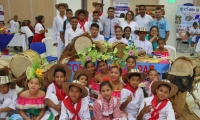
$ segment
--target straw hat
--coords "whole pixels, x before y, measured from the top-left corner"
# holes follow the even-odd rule
[[[53,82],[53,75],[56,68],[60,68],[64,69],[66,73],[65,80],[65,81],[69,81],[71,77],[72,73],[72,71],[68,68],[66,64],[56,64],[52,66],[49,70],[47,74],[48,74],[47,77],[49,81],[49,82]]]
[[[58,7],[60,6],[64,6],[67,10],[68,8],[68,4],[66,3],[59,3],[55,5],[56,9],[60,8]]]
[[[147,29],[144,27],[139,27],[139,29],[134,31],[134,33],[138,35],[139,32],[144,32],[148,33]]]
[[[98,4],[102,6],[104,6],[104,4],[103,4],[99,1],[95,2],[92,3],[93,7],[94,7]]]
[[[192,77],[194,73],[193,68],[194,70],[195,65],[194,67],[193,64],[191,60],[188,58],[183,56],[178,58],[173,62],[173,63],[171,67],[169,72],[167,73],[169,74],[177,76],[186,76],[190,75]]]
[[[91,78],[92,80],[92,75],[90,71],[86,70],[78,70],[76,71],[75,71],[73,80],[74,78],[74,80],[78,80],[78,78],[80,75],[84,75],[87,76],[88,81],[87,82],[87,87],[89,85]]]
[[[80,88],[82,92],[81,98],[83,98],[87,96],[88,96],[88,92],[86,88],[82,85],[82,83],[77,80],[73,80],[72,82],[64,82],[63,87],[66,94],[68,94],[69,89],[70,85],[71,87],[72,85]]]
[[[4,66],[0,68],[0,85],[12,82],[14,81],[12,75],[12,74],[10,70],[7,66]]]
[[[132,69],[127,72],[129,73],[124,74],[122,77],[123,82],[126,83],[128,82],[128,76],[133,74],[136,75],[140,75],[140,82],[141,82],[146,79],[146,74],[145,74],[141,72],[137,69]]]
[[[175,95],[178,91],[178,87],[175,85],[169,82],[171,81],[168,80],[162,80],[158,81],[154,81],[151,86],[151,91],[154,96],[156,93],[156,89],[157,89],[159,85],[165,84],[170,86],[171,88],[168,98],[170,98]]]
[[[78,18],[78,16],[79,12],[83,11],[85,14],[86,19],[87,18],[89,14],[89,12],[88,11],[83,9],[80,9],[75,12],[75,17]]]

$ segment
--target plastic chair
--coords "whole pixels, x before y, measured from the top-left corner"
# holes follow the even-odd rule
[[[170,55],[173,51],[174,55],[173,60],[176,59],[176,48],[172,47],[174,46],[165,45],[164,48],[166,48],[169,52]]]
[[[46,53],[46,47],[44,43],[40,42],[35,42],[30,44],[30,49],[34,50],[35,51],[40,54]],[[56,62],[58,58],[56,57],[50,56],[46,56],[47,61],[50,62]]]
[[[43,40],[42,38],[42,43],[44,43],[46,47],[46,55],[48,56],[52,56],[52,51],[53,43],[53,39],[51,38],[44,38]]]

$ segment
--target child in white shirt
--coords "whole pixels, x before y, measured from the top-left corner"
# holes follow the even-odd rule
[[[74,37],[79,36],[82,34],[83,34],[83,30],[79,28],[78,29],[77,23],[78,25],[78,21],[76,17],[72,17],[70,23],[72,27],[65,31],[65,38],[64,36],[65,40],[65,47],[69,44]]]
[[[137,117],[138,120],[175,120],[175,116],[173,108],[171,103],[168,98],[169,98],[175,95],[178,91],[178,87],[170,82],[171,81],[165,80],[162,80],[158,81],[154,81],[152,84],[151,89],[153,95],[155,95],[144,99],[141,105],[140,106],[139,113]]]
[[[17,94],[15,89],[10,89],[11,85],[10,85],[12,81],[13,81],[11,76],[13,76],[9,73],[8,69],[10,68],[5,67],[1,69],[0,70],[0,119],[5,119],[9,111],[10,112],[11,112],[15,110],[16,108]]]
[[[129,73],[127,73],[122,76],[123,81],[126,85],[125,86],[121,91],[121,98],[120,102],[121,104],[120,109],[128,113],[128,120],[138,120],[136,119],[140,105],[144,98],[143,90],[139,87],[138,86],[146,77],[147,76],[143,73],[140,73],[138,69],[132,69],[127,72]]]
[[[68,83],[65,82],[63,85],[65,92],[68,96],[64,99],[62,103],[60,119],[58,120],[91,120],[90,115],[88,104],[83,98],[88,96],[88,92],[86,88],[82,85],[82,83],[77,80],[73,80],[72,82]]]
[[[88,14],[89,14],[87,10],[80,9],[76,11],[75,14],[76,18],[78,18],[78,28],[82,29],[84,33],[85,32],[89,32],[89,24],[87,20]]]
[[[90,31],[92,40],[94,41],[99,40],[104,40],[104,36],[100,34],[99,33],[99,25],[95,23],[93,23],[92,25],[91,23]]]
[[[30,43],[31,45],[32,41],[34,35],[31,30],[30,30],[28,26],[27,27],[25,22],[22,22],[22,27],[21,25],[20,31],[22,34],[26,34],[27,37],[29,41],[29,45],[28,43],[29,47],[30,49]]]
[[[99,25],[99,34],[101,34],[102,36],[103,32],[103,28],[102,23],[98,20],[99,18],[99,12],[98,11],[94,11],[93,14],[93,20],[91,21],[89,21],[89,28],[91,28],[91,26],[94,22],[95,23]]]

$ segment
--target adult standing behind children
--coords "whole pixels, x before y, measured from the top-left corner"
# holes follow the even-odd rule
[[[87,24],[89,24],[87,20],[88,16],[88,14],[89,14],[87,10],[80,9],[75,12],[75,16],[78,20],[78,28],[82,29],[84,33],[85,32],[88,32],[89,30],[89,25]]]
[[[98,11],[94,11],[93,14],[93,20],[89,21],[89,28],[91,28],[91,24],[95,23],[99,25],[99,33],[102,34],[103,34],[103,28],[102,23],[98,20],[99,16],[99,12]]]
[[[137,31],[139,27],[138,24],[132,19],[134,19],[134,15],[133,11],[128,11],[126,14],[125,19],[126,20],[119,25],[123,28],[121,29],[123,29],[128,26],[131,27],[131,33],[132,39],[133,41],[137,39],[137,35],[134,33],[136,29]]]
[[[146,6],[144,5],[140,5],[139,8],[140,14],[135,17],[135,20],[139,26],[140,27],[144,27],[148,30],[146,31],[149,31],[151,23],[153,20],[153,19],[150,15],[146,14]]]
[[[34,35],[31,30],[30,30],[28,26],[27,27],[25,22],[22,22],[22,25],[20,30],[21,34],[26,34],[27,37],[29,41],[29,45],[28,43],[29,47],[30,50],[30,45],[32,42],[33,37]]]
[[[156,19],[154,19],[151,23],[151,28],[153,26],[157,26],[159,30],[159,33],[160,37],[165,39],[165,41],[167,41],[170,33],[170,30],[169,25],[167,20],[162,17],[162,11],[160,7],[157,7],[156,10]]]
[[[44,17],[45,16],[41,15],[37,17],[37,22],[35,26],[35,34],[33,39],[32,42],[42,42],[42,39],[45,38],[45,32],[48,33],[48,32],[47,28],[46,30],[43,24],[45,21]]]
[[[19,30],[19,24],[17,20],[18,20],[18,16],[16,15],[8,21],[7,20],[8,25],[9,23],[11,27],[10,32],[11,33],[17,33]]]
[[[89,17],[89,20],[87,21],[92,21],[93,19],[93,15],[94,11],[98,11],[99,13],[98,21],[99,20],[101,22],[104,20],[105,16],[101,10],[101,8],[105,5],[103,4],[99,1],[96,2],[93,2],[92,4],[95,9],[92,13],[90,13],[88,17]]]
[[[64,44],[60,38],[60,30],[63,25],[64,21],[68,18],[65,16],[65,10],[68,9],[68,5],[65,3],[58,3],[60,4],[56,4],[55,6],[58,11],[59,11],[59,15],[56,16],[53,21],[52,33],[54,42],[54,46],[58,47],[57,48],[57,56],[59,59],[62,51],[62,47]]]
[[[109,7],[107,12],[108,16],[104,18],[106,19],[103,20],[103,27],[105,40],[107,41],[111,38],[115,37],[115,27],[119,25],[120,25],[120,23],[119,19],[114,16],[114,7]]]

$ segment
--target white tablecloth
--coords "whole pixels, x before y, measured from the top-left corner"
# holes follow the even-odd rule
[[[21,34],[21,36],[18,32],[17,35],[16,33],[10,42],[7,46],[22,46],[23,51],[26,51],[27,50],[28,40],[25,34]]]

